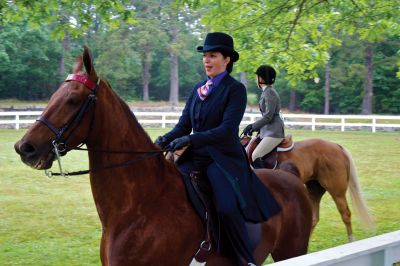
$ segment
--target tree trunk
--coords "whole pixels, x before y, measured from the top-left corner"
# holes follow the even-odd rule
[[[328,59],[326,64],[325,73],[325,77],[324,94],[325,92],[324,99],[324,114],[326,114],[326,115],[330,113],[329,107],[330,103],[330,59]]]
[[[247,89],[248,83],[247,77],[245,72],[240,72],[239,75],[240,81]]]
[[[368,43],[366,49],[366,58],[365,56],[366,64],[366,71],[367,69],[366,81],[364,87],[364,94],[362,106],[362,114],[369,115],[367,114],[372,114],[372,108],[373,86],[373,48],[372,44]]]
[[[150,76],[150,72],[151,60],[152,58],[150,49],[147,45],[144,50],[144,52],[142,60],[142,69],[143,89],[143,101],[149,101],[149,90]]]
[[[59,67],[59,72],[62,77],[65,75],[65,58],[66,54],[68,54],[70,50],[70,37],[69,32],[67,29],[65,32],[64,38],[62,42],[62,50]]]
[[[289,107],[289,111],[294,112],[296,108],[296,91],[292,89],[290,89],[290,96]]]
[[[174,25],[173,27],[170,34],[171,40],[171,48],[169,49],[170,61],[170,92],[169,101],[171,105],[175,106],[178,104],[179,98],[179,90],[178,69],[178,57],[177,52],[174,48],[174,47],[177,43],[177,39],[178,31],[177,29]]]

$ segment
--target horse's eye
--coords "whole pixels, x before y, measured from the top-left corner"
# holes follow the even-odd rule
[[[72,105],[78,105],[80,102],[80,97],[77,95],[71,95],[67,100],[67,104]]]

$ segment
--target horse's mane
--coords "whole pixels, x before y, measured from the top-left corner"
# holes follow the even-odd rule
[[[153,142],[152,141],[150,137],[147,132],[146,132],[138,121],[136,117],[126,102],[113,90],[111,85],[107,80],[103,79],[102,79],[106,84],[109,90],[109,91],[118,102],[123,111],[127,118],[130,124],[132,124],[132,128],[137,128],[140,132],[142,137],[144,137],[151,143]]]

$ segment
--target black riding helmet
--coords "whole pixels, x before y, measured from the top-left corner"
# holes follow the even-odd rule
[[[274,83],[275,82],[276,72],[273,67],[272,67],[268,65],[262,65],[256,70],[255,74],[260,77],[264,80],[266,85],[270,85]]]

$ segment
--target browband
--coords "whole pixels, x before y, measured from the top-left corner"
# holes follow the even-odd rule
[[[93,91],[94,91],[97,85],[97,84],[89,79],[87,75],[79,74],[69,74],[65,80],[66,82],[71,81],[77,81],[81,83],[87,87],[89,89]]]

